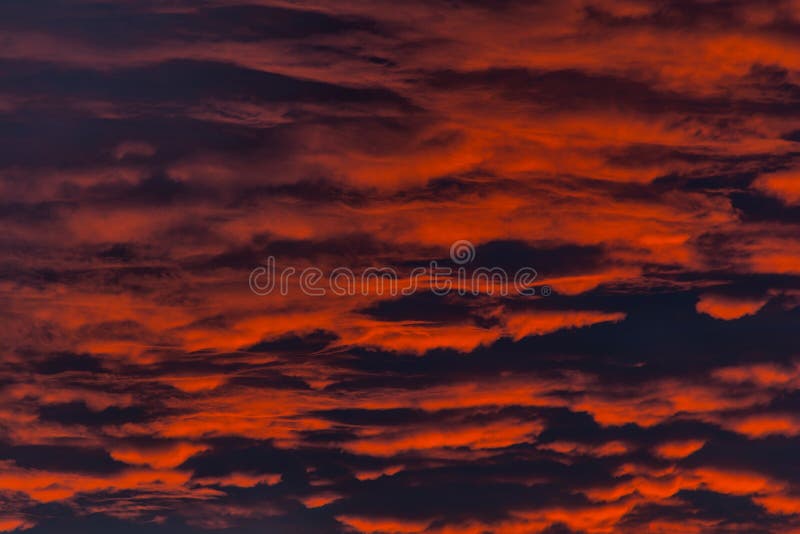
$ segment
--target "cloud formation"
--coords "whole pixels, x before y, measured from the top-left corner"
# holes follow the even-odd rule
[[[0,295],[0,532],[194,534],[206,532],[421,533],[800,532],[800,471],[795,460],[800,437],[800,307],[800,184],[800,3],[788,0],[768,2],[616,0],[514,1],[216,0],[212,2],[8,0],[0,4]],[[536,269],[535,295],[459,292],[437,296],[429,279],[411,296],[381,292],[315,297],[296,290],[259,297],[248,290],[248,274],[272,255],[280,265],[323,270],[391,267],[404,278],[431,261],[452,267],[449,246],[460,239],[476,245],[470,268]]]

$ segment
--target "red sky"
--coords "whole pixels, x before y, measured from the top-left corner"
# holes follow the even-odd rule
[[[0,9],[0,533],[214,533],[800,533],[800,343],[800,3],[796,1],[502,0],[369,1],[5,0]],[[403,275],[433,260],[448,265],[450,245],[461,239],[475,244],[474,267],[535,268],[537,295],[435,295],[424,287],[412,295],[307,296],[294,285],[287,294],[254,295],[247,284],[250,273],[272,255],[280,268],[393,267]]]

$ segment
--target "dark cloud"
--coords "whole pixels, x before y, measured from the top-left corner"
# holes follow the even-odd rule
[[[42,32],[99,46],[117,49],[133,46],[156,45],[165,41],[202,42],[229,40],[246,42],[288,38],[301,39],[316,35],[360,31],[377,31],[375,22],[355,17],[338,17],[319,12],[256,5],[204,6],[177,3],[174,10],[160,10],[154,2],[112,4],[86,3],[78,8],[68,2],[49,0],[34,7],[27,2],[14,0],[4,4],[2,10],[3,27],[8,30]]]
[[[100,426],[111,425],[119,425],[134,422],[139,422],[149,419],[148,410],[140,406],[124,407],[116,407],[112,406],[99,411],[92,410],[81,402],[71,402],[73,403],[55,404],[39,407],[39,419],[46,422],[53,422],[66,425]]]
[[[42,445],[28,445],[24,446],[7,446],[0,448],[0,454],[4,458],[12,461],[18,466],[24,468],[72,472],[97,473],[109,473],[118,472],[124,468],[124,464],[113,460],[105,450],[98,448],[89,448],[68,446]]]

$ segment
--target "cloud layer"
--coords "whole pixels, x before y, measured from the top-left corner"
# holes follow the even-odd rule
[[[115,1],[7,0],[0,5],[0,296],[0,532],[194,534],[205,532],[414,533],[800,532],[800,472],[795,459],[800,440],[800,243],[797,239],[800,216],[800,2],[606,0],[484,1]],[[536,296],[479,291],[436,296],[426,284],[412,296],[381,293],[315,297],[296,290],[257,297],[248,287],[249,272],[273,255],[280,266],[360,269],[391,266],[404,276],[433,259],[447,265],[450,245],[460,239],[475,243],[474,267],[536,268]]]

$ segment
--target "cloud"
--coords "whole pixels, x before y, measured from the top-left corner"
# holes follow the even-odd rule
[[[560,311],[558,312],[520,312],[510,315],[507,320],[506,326],[511,333],[514,339],[518,340],[529,335],[540,335],[550,333],[563,328],[576,328],[604,322],[616,322],[624,319],[625,313],[610,313],[583,311]]]
[[[660,444],[655,449],[656,454],[667,459],[678,459],[686,457],[692,454],[701,448],[702,448],[705,442],[701,440],[686,440],[684,441],[673,441]]]
[[[784,171],[762,175],[754,182],[754,186],[761,191],[767,194],[778,198],[788,204],[796,204],[800,199],[800,189],[797,185],[797,173],[794,171]]]
[[[800,529],[797,413],[800,262],[797,169],[799,99],[798,3],[666,2],[620,0],[405,2],[347,0],[174,2],[8,2],[0,4],[0,221],[0,341],[0,531],[61,532],[424,532],[789,532]],[[463,268],[536,269],[535,295],[464,291],[438,297],[425,278],[414,295],[366,294],[309,296],[294,282],[304,268],[393,268],[404,282],[429,261],[456,268],[448,249],[458,239],[472,242],[476,257]],[[271,256],[294,272],[289,291],[257,297],[248,287],[248,274]]]
[[[697,311],[721,320],[734,320],[742,317],[746,315],[751,315],[756,313],[765,305],[768,300],[767,298],[745,298],[729,297],[722,295],[706,294],[701,296],[696,306]]]

